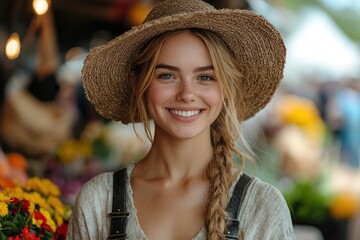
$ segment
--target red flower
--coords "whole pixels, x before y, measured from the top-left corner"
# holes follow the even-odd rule
[[[20,203],[19,199],[15,198],[11,198],[10,201],[11,199],[11,204],[15,206],[10,208],[12,214],[17,214],[19,210],[18,207],[19,203]]]
[[[20,199],[15,198],[11,198],[11,203],[15,205],[18,205],[20,201],[18,200]]]
[[[35,236],[37,235],[36,234],[29,231],[29,228],[27,224],[26,227],[22,230],[22,234],[20,235],[22,240],[40,240],[40,238]]]
[[[42,222],[40,226],[40,227],[45,229],[45,230],[49,232],[53,232],[53,231],[50,226],[46,223],[47,221],[47,220],[44,215],[39,212],[35,210],[34,211],[34,215],[36,220],[41,220]]]
[[[29,231],[29,228],[27,224],[26,226],[23,230],[22,228],[22,232],[21,234],[14,237],[9,237],[9,240],[40,240],[40,238],[36,236],[36,234]]]
[[[42,220],[42,222],[46,222],[47,220],[44,215],[39,212],[40,211],[34,210],[34,215],[36,220]]]
[[[62,225],[57,228],[55,234],[54,239],[57,240],[64,240],[66,239],[66,235],[68,230],[68,223],[64,222]]]
[[[29,214],[29,210],[30,202],[27,200],[24,199],[20,202],[22,203],[21,206],[21,210],[22,210]]]
[[[53,233],[53,231],[49,225],[47,223],[43,222],[41,225],[41,228],[43,228],[47,231],[51,233]]]
[[[14,236],[16,237],[9,237],[8,240],[21,240],[19,236]]]

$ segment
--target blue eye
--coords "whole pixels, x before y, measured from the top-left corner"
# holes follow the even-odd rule
[[[171,79],[172,77],[172,75],[167,73],[163,74],[161,74],[160,73],[159,78],[164,79]]]
[[[200,76],[200,80],[207,81],[211,81],[215,79],[209,76],[203,75],[205,76]]]

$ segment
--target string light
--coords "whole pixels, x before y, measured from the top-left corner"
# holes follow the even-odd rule
[[[33,0],[33,8],[35,12],[37,15],[41,15],[45,14],[48,10],[49,8],[49,4],[47,0]]]
[[[13,60],[17,58],[20,55],[21,45],[20,41],[19,36],[17,33],[12,33],[6,43],[5,52],[8,59]]]

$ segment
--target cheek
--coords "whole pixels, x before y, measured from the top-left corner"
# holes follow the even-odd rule
[[[147,90],[145,94],[146,95],[146,99],[148,104],[158,103],[161,99],[163,94],[163,92],[160,88],[153,84],[150,84],[148,89]]]
[[[145,96],[147,108],[150,114],[153,114],[156,108],[160,106],[163,106],[165,103],[169,98],[169,91],[165,90],[167,89],[156,84],[150,84],[145,94]]]
[[[211,90],[206,91],[206,93],[208,104],[215,108],[219,113],[222,107],[223,97],[220,91],[221,90],[216,88]]]

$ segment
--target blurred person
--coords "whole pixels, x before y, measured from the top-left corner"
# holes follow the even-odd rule
[[[69,104],[62,104],[65,102],[59,96],[61,86],[56,78],[56,73],[60,65],[60,61],[52,12],[50,9],[46,14],[39,16],[35,16],[34,22],[39,29],[39,38],[37,44],[35,59],[35,68],[31,75],[29,81],[27,76],[24,77],[16,71],[10,78],[6,86],[6,95],[1,124],[0,125],[0,135],[5,147],[3,151],[18,151],[30,156],[39,156],[51,153],[61,141],[71,136],[71,130],[75,116]]]
[[[338,139],[340,147],[340,161],[351,167],[358,169],[360,168],[360,92],[348,85],[348,83],[345,83],[339,86],[330,98],[326,109],[327,119],[332,132],[334,133],[335,139]]]
[[[34,16],[34,20],[39,32],[39,37],[36,48],[35,65],[35,70],[31,74],[30,82],[28,83],[26,88],[34,97],[43,102],[51,102],[55,100],[59,91],[60,87],[58,82],[56,78],[56,73],[59,67],[61,62],[58,48],[56,30],[54,20],[53,13],[50,8],[49,11],[43,15],[38,15]]]
[[[142,159],[115,173],[109,172],[98,175],[83,186],[79,194],[70,219],[67,239],[199,239],[295,239],[288,207],[281,193],[273,186],[257,178],[250,177],[242,172],[246,154],[238,149],[236,143],[240,138],[240,123],[253,116],[269,102],[283,75],[286,50],[279,32],[265,19],[250,11],[225,9],[219,10],[200,0],[167,0],[156,5],[143,23],[106,44],[91,50],[83,64],[83,83],[87,96],[104,117],[127,124],[142,122],[151,144],[150,152]],[[238,158],[241,166],[238,170],[233,163]],[[154,132],[150,131],[150,118],[154,123]]]

